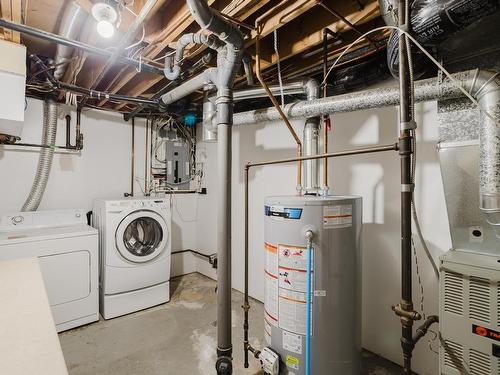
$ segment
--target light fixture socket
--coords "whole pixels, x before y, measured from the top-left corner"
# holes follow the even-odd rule
[[[94,4],[91,11],[92,15],[97,22],[105,21],[110,23],[115,24],[118,19],[118,11],[116,7],[117,3],[111,0],[111,1],[100,1]]]

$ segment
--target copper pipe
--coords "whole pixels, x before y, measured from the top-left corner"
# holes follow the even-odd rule
[[[148,193],[148,147],[148,142],[149,130],[148,132],[149,124],[149,119],[146,119],[145,140],[145,159],[144,180],[144,193],[147,197]]]
[[[327,154],[321,154],[306,156],[279,159],[267,161],[257,162],[251,162],[247,163],[246,168],[268,165],[284,164],[293,162],[298,161],[313,160],[336,157],[345,156],[359,155],[363,154],[384,152],[389,151],[399,151],[399,143],[394,143],[392,144],[382,145],[366,147],[362,148],[329,153]]]
[[[358,34],[358,35],[363,36],[364,34],[361,30],[346,18],[342,15],[325,4],[324,4],[323,0],[317,0],[317,5],[321,6],[323,8],[335,17],[339,19],[343,22]],[[371,37],[367,36],[365,37],[376,50],[377,48],[376,44],[374,41]]]
[[[281,107],[269,88],[264,79],[261,73],[260,48],[260,26],[256,24],[257,33],[255,38],[256,40],[256,75],[260,83],[265,90],[274,107],[275,107],[294,139],[297,144],[297,155],[302,158],[302,143],[299,137],[283,111],[282,111]],[[302,185],[302,160],[298,160],[297,169],[297,188],[300,192]]]
[[[135,119],[133,116],[131,123],[131,133],[132,131],[131,138],[131,193],[130,193],[133,198],[134,194],[134,190],[135,170]]]
[[[336,36],[336,34],[326,27],[323,31],[323,78],[327,77],[328,63],[328,35]],[[328,114],[323,117],[323,153],[326,154],[328,153],[328,134],[330,123],[330,118]],[[328,158],[325,157],[323,164],[323,188],[326,194],[328,187]],[[328,85],[325,81],[323,88],[323,97],[326,98],[327,96],[327,91]]]

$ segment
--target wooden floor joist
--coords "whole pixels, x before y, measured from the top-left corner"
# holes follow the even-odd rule
[[[279,59],[284,77],[297,76],[322,64],[322,49],[323,29],[327,27],[339,35],[338,42],[329,47],[329,59],[335,57],[362,32],[381,24],[378,0],[206,0],[208,4],[230,18],[244,23],[240,30],[246,35],[245,47],[249,54],[253,55],[257,23],[261,37],[262,71],[268,82],[276,81],[278,56],[275,50],[273,33],[277,30]],[[160,65],[164,63],[164,55],[175,49],[177,40],[185,33],[199,32],[200,28],[193,19],[185,0],[158,0],[145,25],[145,37],[142,43],[142,50],[136,51],[144,61],[151,62],[156,60]],[[115,65],[104,77],[98,88],[103,91],[133,96],[151,96],[169,82],[164,77],[125,66]],[[19,22],[28,19],[28,25],[41,28],[51,32],[57,32],[64,10],[60,5],[60,0],[29,0],[28,13],[23,16],[22,6],[27,0],[0,0],[1,16]],[[74,62],[70,64],[62,80],[86,87],[93,87],[96,78],[105,65],[106,59],[79,52],[79,65]],[[77,2],[88,14],[88,18],[77,39],[87,43],[107,47],[95,31],[95,20],[90,16],[94,0],[71,0]],[[206,46],[188,46],[185,55],[185,66],[190,66],[202,57]],[[133,13],[122,9],[121,34],[135,21]],[[28,50],[44,51],[44,43],[27,37]],[[109,109],[122,110],[124,105],[103,100],[93,103]],[[0,34],[0,38],[20,42],[19,35],[4,29]],[[136,0],[132,4],[134,13],[138,14],[147,0]],[[244,88],[244,76],[237,76],[237,85]],[[331,12],[318,6],[321,1],[334,12]],[[376,39],[386,38],[386,34],[372,35]],[[75,72],[77,67],[82,68],[75,82]],[[353,49],[367,46],[364,40]],[[51,57],[53,50],[45,57]]]

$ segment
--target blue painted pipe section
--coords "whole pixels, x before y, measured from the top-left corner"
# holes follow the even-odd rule
[[[311,373],[311,327],[311,316],[312,294],[312,266],[313,250],[312,241],[308,239],[307,248],[307,270],[306,303],[306,360],[305,371],[306,375],[310,375]]]

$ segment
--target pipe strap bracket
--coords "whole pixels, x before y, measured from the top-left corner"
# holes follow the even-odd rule
[[[411,183],[412,184],[401,184],[401,191],[404,192],[413,192],[414,190],[415,184]]]
[[[411,120],[407,122],[401,122],[400,127],[402,131],[409,130],[415,130],[417,127],[417,125],[416,121],[412,119],[413,120]]]

